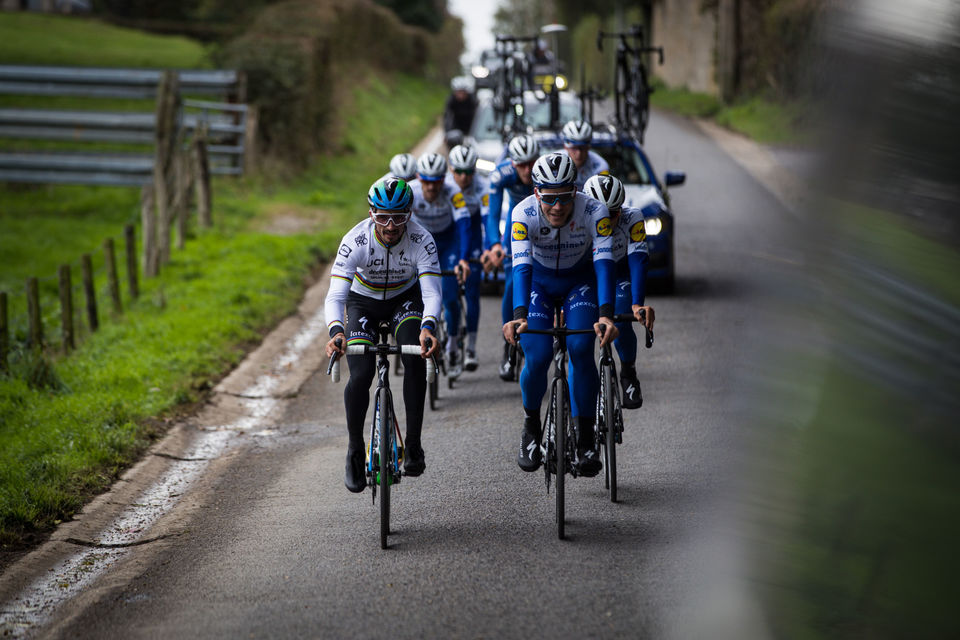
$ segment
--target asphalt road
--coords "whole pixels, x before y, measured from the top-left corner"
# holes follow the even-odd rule
[[[481,367],[451,391],[443,387],[439,411],[427,412],[424,431],[427,471],[421,478],[405,479],[393,494],[394,533],[389,550],[379,549],[378,511],[367,494],[349,494],[342,484],[346,438],[341,389],[319,372],[308,380],[264,437],[251,438],[216,461],[179,510],[180,534],[141,547],[56,612],[37,637],[101,638],[370,637],[421,638],[762,637],[763,623],[742,578],[747,538],[737,516],[754,355],[765,347],[764,304],[781,290],[782,278],[801,266],[785,240],[800,228],[792,214],[694,124],[655,113],[646,144],[657,171],[686,170],[687,185],[671,190],[676,218],[677,292],[648,298],[657,311],[656,345],[638,358],[645,406],[628,414],[623,447],[619,449],[620,503],[609,502],[601,478],[568,481],[568,540],[556,540],[553,496],[545,493],[542,473],[523,474],[515,464],[522,414],[518,386],[497,379],[499,302],[485,297],[480,341]]]

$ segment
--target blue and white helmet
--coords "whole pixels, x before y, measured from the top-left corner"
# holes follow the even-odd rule
[[[390,160],[389,167],[390,171],[393,175],[406,181],[413,179],[416,174],[416,159],[411,153],[401,153],[396,155]]]
[[[570,156],[564,152],[555,152],[544,155],[537,159],[533,166],[532,173],[532,178],[535,188],[547,188],[573,186],[576,180],[577,170]]]
[[[478,152],[473,146],[465,145],[457,145],[450,151],[449,158],[450,166],[455,170],[474,170],[478,159]]]
[[[422,155],[417,161],[417,172],[421,181],[438,181],[444,178],[447,171],[447,162],[443,155],[432,152]]]
[[[562,130],[562,136],[565,144],[576,145],[585,145],[590,143],[592,138],[592,127],[588,122],[581,120],[572,120],[565,124]]]
[[[601,202],[611,211],[615,211],[621,208],[625,199],[625,192],[621,181],[615,177],[610,175],[596,175],[589,178],[584,185],[584,193],[589,196]]]
[[[368,203],[372,209],[382,211],[405,212],[410,210],[413,200],[413,191],[402,178],[389,177],[375,182],[368,191]]]
[[[522,134],[516,136],[509,141],[508,148],[508,153],[511,160],[515,163],[524,163],[534,160],[539,154],[539,146],[536,140],[532,135],[526,134]]]

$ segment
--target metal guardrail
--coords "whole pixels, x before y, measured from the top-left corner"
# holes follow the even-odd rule
[[[44,109],[16,107],[0,109],[0,138],[27,140],[155,145],[157,130],[155,112],[116,112]],[[59,151],[0,152],[0,181],[138,186],[151,182],[154,159],[152,152],[131,153]],[[43,67],[0,65],[0,94],[100,97],[155,98],[162,70]],[[242,175],[246,149],[246,122],[248,107],[244,104],[185,99],[177,117],[177,126],[185,140],[204,127],[211,173],[222,175]],[[235,71],[223,70],[179,71],[180,95],[210,94],[237,97],[243,93],[241,76]]]

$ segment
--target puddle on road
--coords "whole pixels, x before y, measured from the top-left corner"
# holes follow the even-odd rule
[[[26,637],[47,622],[59,606],[77,595],[108,569],[128,554],[133,547],[152,541],[142,535],[173,508],[212,461],[224,453],[235,441],[236,435],[260,429],[251,435],[265,437],[277,435],[279,431],[269,428],[266,420],[280,404],[279,400],[269,396],[293,369],[293,365],[309,345],[326,334],[326,325],[320,308],[286,344],[269,371],[259,376],[252,385],[241,394],[245,415],[228,424],[207,426],[199,429],[192,447],[183,455],[171,461],[169,469],[159,481],[141,495],[93,540],[85,541],[93,545],[57,564],[12,600],[0,606],[0,636],[12,638]]]

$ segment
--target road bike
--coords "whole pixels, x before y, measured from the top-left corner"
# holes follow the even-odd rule
[[[620,392],[617,382],[617,371],[611,344],[607,344],[601,348],[598,364],[600,386],[597,398],[595,442],[603,451],[603,462],[605,473],[605,488],[609,490],[611,502],[617,502],[617,469],[616,446],[621,444],[624,425]],[[615,323],[637,322],[637,318],[632,314],[618,314],[613,319]],[[653,344],[653,332],[644,325],[646,335],[645,346],[649,349]],[[641,317],[645,319],[645,314],[641,311]]]
[[[614,83],[615,103],[615,120],[617,128],[633,133],[642,145],[649,117],[649,98],[653,90],[649,83],[647,68],[643,60],[643,53],[658,53],[659,64],[663,65],[664,57],[663,48],[644,46],[642,27],[635,23],[628,32],[608,32],[598,31],[597,40],[597,49],[602,51],[604,38],[618,38]]]
[[[577,428],[575,427],[571,411],[569,388],[566,369],[567,359],[566,336],[578,334],[594,334],[594,329],[568,329],[563,325],[562,304],[554,304],[554,328],[541,330],[526,329],[525,333],[548,335],[553,336],[553,345],[554,375],[551,382],[548,409],[542,429],[540,447],[542,456],[546,490],[549,495],[552,475],[554,479],[555,489],[557,534],[559,539],[565,539],[565,474],[570,473],[574,478],[578,475],[574,462],[576,458]]]
[[[524,43],[535,43],[538,36],[519,36],[497,35],[495,39],[496,51],[501,60],[493,101],[496,119],[504,142],[521,133],[525,133],[527,129],[525,116],[524,95],[530,87],[529,63],[525,54],[519,47]]]
[[[363,344],[347,345],[346,355],[377,355],[377,384],[369,444],[366,454],[366,472],[367,484],[371,489],[372,504],[377,503],[377,488],[380,487],[380,538],[382,550],[387,548],[390,529],[390,495],[392,486],[400,483],[404,448],[389,383],[390,355],[399,354],[421,356],[421,345],[389,345],[389,322],[381,322],[378,327],[379,342],[375,345]],[[339,357],[333,357],[328,367],[328,373],[336,383],[340,380]],[[436,366],[431,357],[426,363],[428,383],[436,377]]]

